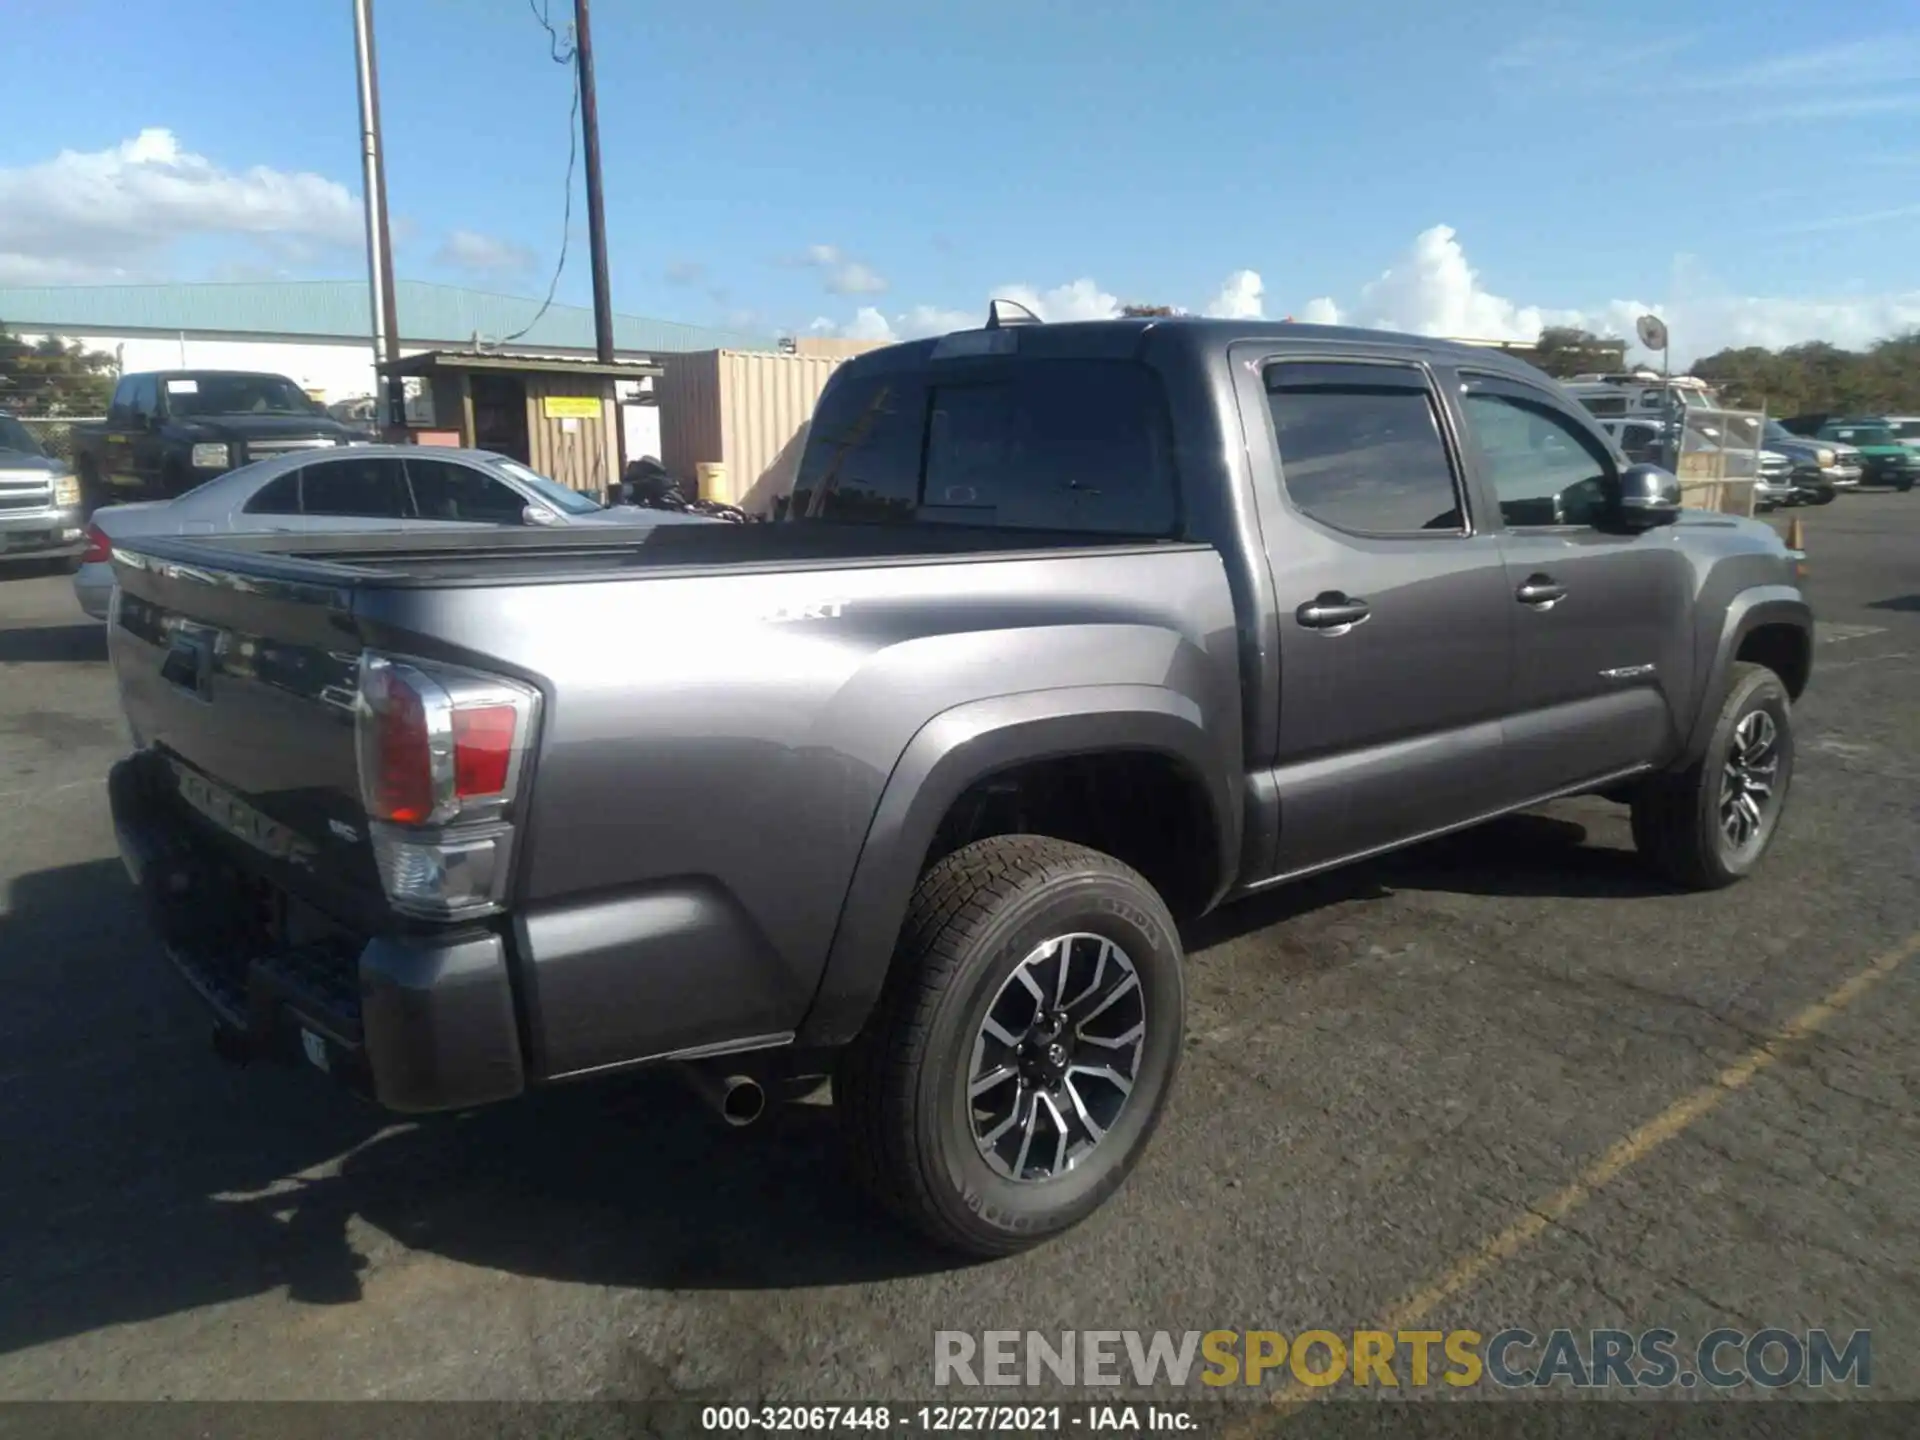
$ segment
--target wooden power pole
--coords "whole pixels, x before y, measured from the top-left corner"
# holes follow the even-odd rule
[[[594,315],[597,360],[606,365],[614,361],[614,342],[607,259],[597,105],[589,19],[589,0],[575,0],[575,46],[580,92]]]

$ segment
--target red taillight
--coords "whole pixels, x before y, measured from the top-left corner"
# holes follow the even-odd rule
[[[362,800],[370,819],[408,826],[449,826],[472,820],[497,820],[513,799],[515,757],[531,736],[537,696],[519,683],[426,662],[397,662],[370,655],[361,662],[356,727]]]
[[[87,564],[106,563],[112,559],[112,541],[97,524],[90,524],[86,531],[87,547],[82,556],[82,563]]]
[[[505,703],[454,708],[452,719],[455,794],[461,799],[490,797],[506,791],[517,723],[516,707]]]
[[[432,815],[437,804],[432,766],[431,743],[423,698],[407,684],[390,675],[386,676],[377,710],[377,760],[371,805],[378,818],[409,824],[422,823]]]

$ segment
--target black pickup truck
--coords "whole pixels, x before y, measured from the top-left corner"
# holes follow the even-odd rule
[[[363,442],[363,432],[332,418],[291,379],[277,374],[214,370],[180,370],[128,374],[119,379],[105,423],[73,427],[75,464],[89,508],[126,500],[170,498],[226,471],[256,460],[295,451]]]
[[[838,370],[820,402],[784,521],[653,530],[134,539],[118,546],[110,651],[136,747],[109,786],[122,850],[172,959],[212,1009],[223,1052],[303,1057],[392,1109],[417,1112],[505,1100],[527,1088],[670,1062],[736,1124],[754,1120],[775,1083],[831,1074],[858,1170],[882,1198],[943,1245],[1000,1254],[1067,1228],[1120,1186],[1158,1122],[1182,1051],[1184,918],[1299,877],[1563,795],[1597,792],[1626,804],[1644,857],[1677,888],[1723,887],[1752,872],[1776,832],[1793,770],[1793,703],[1810,679],[1812,622],[1793,557],[1764,523],[1682,508],[1672,475],[1626,461],[1582,408],[1537,370],[1499,353],[1427,339],[1291,324],[1145,318],[1077,325],[1001,324],[865,354]]]

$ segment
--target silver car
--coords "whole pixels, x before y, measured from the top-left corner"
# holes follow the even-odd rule
[[[150,536],[243,532],[336,533],[361,530],[436,529],[450,525],[474,527],[609,525],[648,527],[659,524],[722,523],[702,516],[624,506],[608,507],[513,460],[490,452],[410,446],[365,445],[281,455],[233,470],[170,500],[122,504],[96,510],[88,530],[88,547],[74,579],[75,595],[89,616],[106,618],[114,584],[112,546]]]

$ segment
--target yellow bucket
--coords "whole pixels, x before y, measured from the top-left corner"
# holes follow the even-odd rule
[[[728,488],[726,465],[721,462],[704,462],[696,464],[696,481],[699,499],[731,503],[733,498]]]

